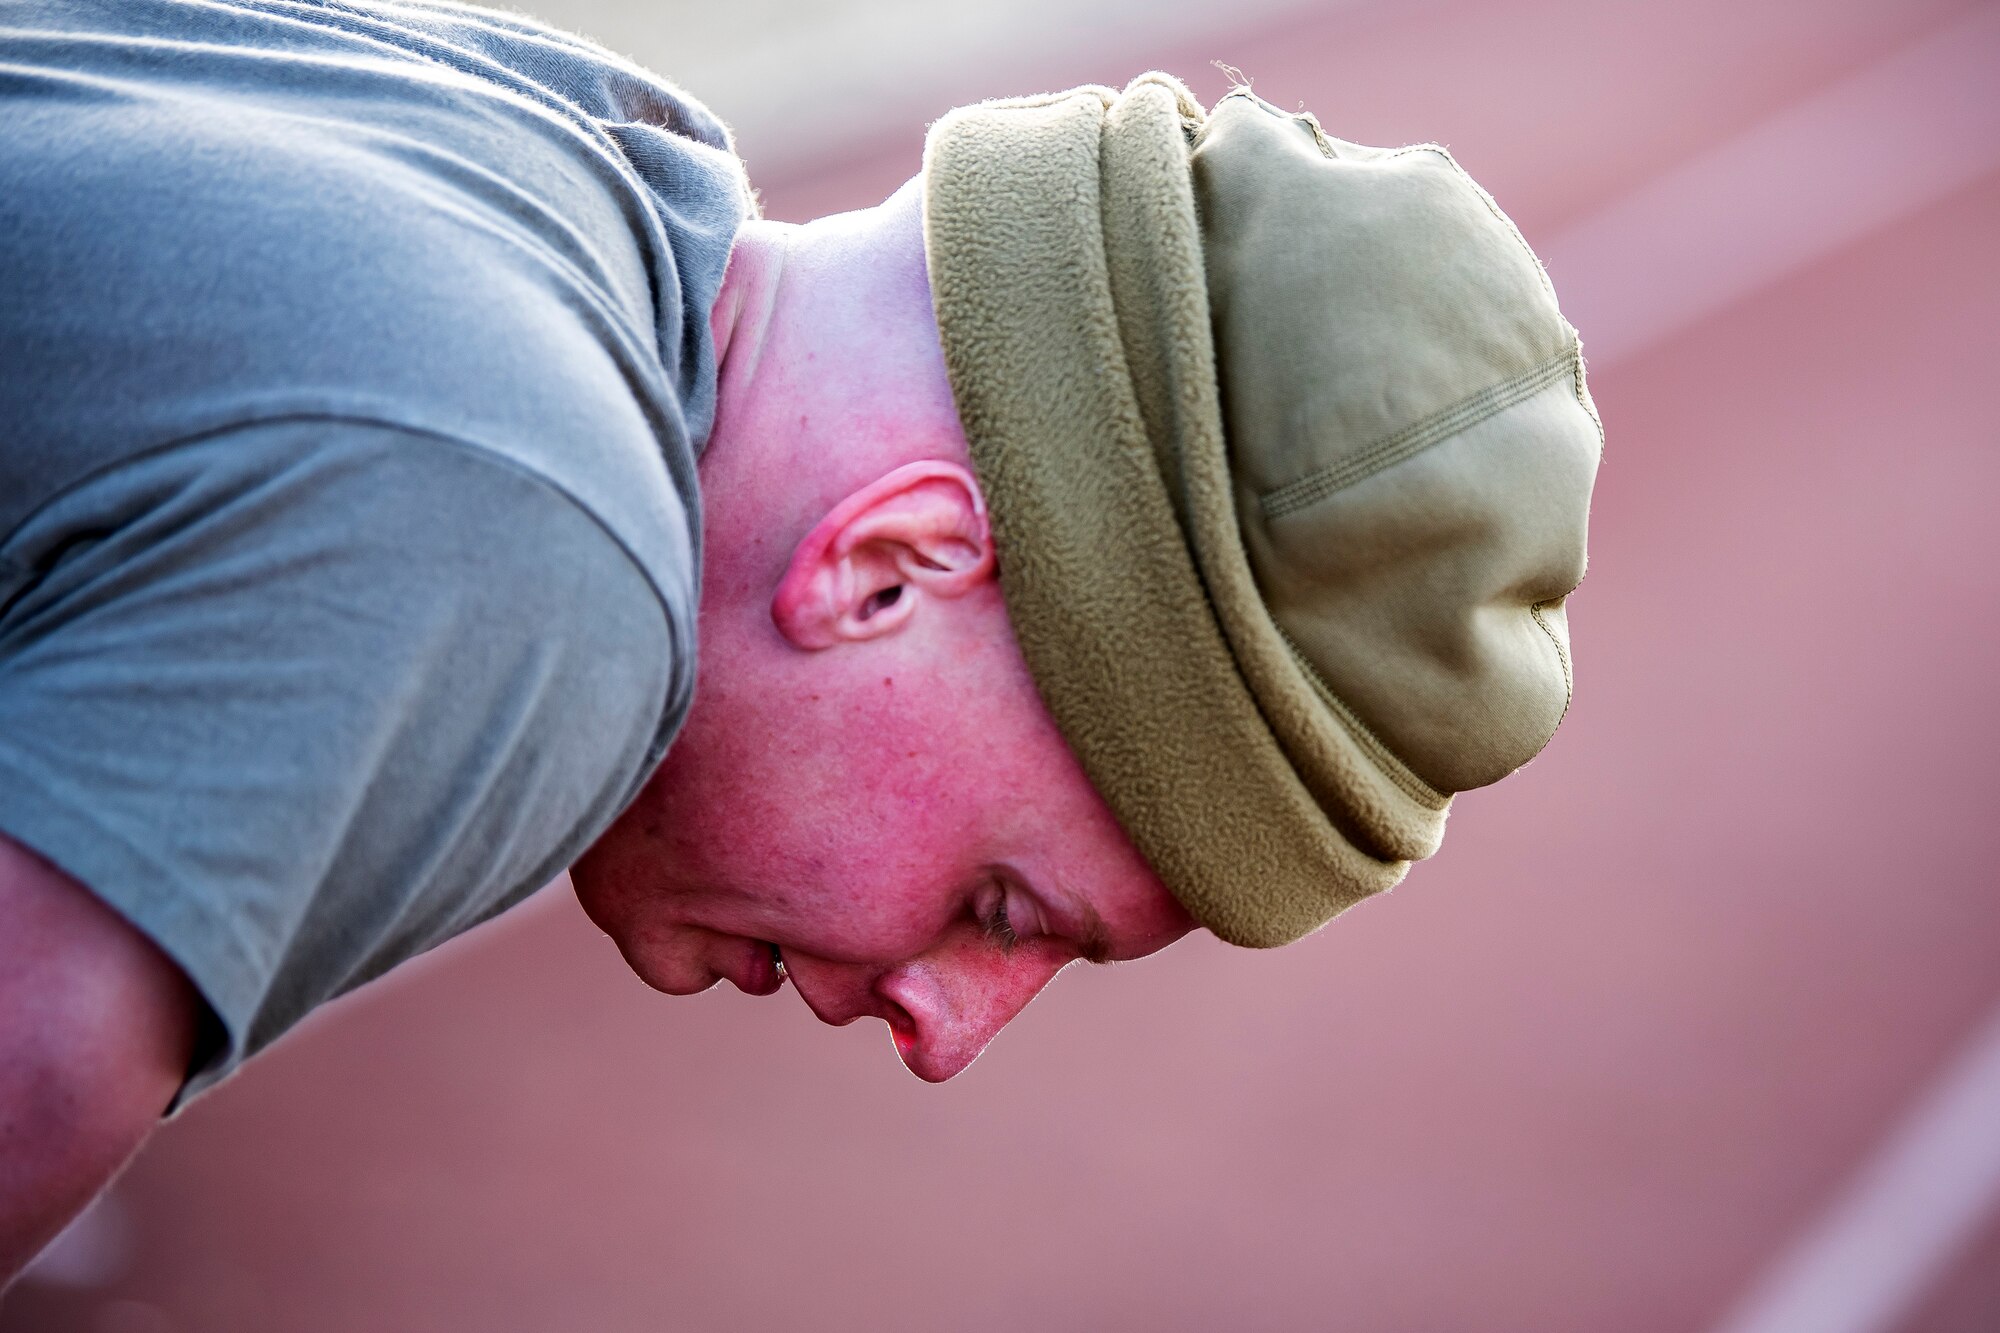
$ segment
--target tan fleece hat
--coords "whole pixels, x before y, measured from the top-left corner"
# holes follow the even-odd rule
[[[1565,714],[1572,682],[1564,599],[1584,574],[1587,503],[1603,442],[1574,333],[1519,231],[1441,147],[1366,148],[1327,137],[1309,115],[1289,115],[1240,90],[1208,113],[1171,77],[1149,73],[1120,93],[1099,86],[954,110],[931,129],[924,164],[926,242],[933,297],[956,401],[995,525],[1004,595],[1024,656],[1067,741],[1142,853],[1195,918],[1226,940],[1264,947],[1297,939],[1361,897],[1389,887],[1439,845],[1452,792],[1496,781],[1537,754]]]

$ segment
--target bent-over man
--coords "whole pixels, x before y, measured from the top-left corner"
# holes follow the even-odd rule
[[[919,1078],[950,1079],[1065,965],[1145,956],[1197,927],[1260,948],[1301,937],[1437,849],[1452,794],[1502,778],[1546,744],[1572,689],[1564,600],[1582,576],[1588,497],[1602,442],[1574,334],[1520,234],[1440,148],[1361,148],[1239,90],[1208,112],[1168,76],[962,109],[932,128],[921,175],[878,207],[797,227],[761,222],[722,125],[677,89],[572,36],[455,2],[22,0],[0,34],[7,133],[0,142],[0,1274],[15,1273],[135,1150],[161,1115],[218,1083],[314,1008],[516,902],[567,868],[585,909],[648,984],[681,995],[725,979],[756,995],[790,984],[830,1024],[879,1016]]]

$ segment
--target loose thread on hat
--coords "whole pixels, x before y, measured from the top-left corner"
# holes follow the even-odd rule
[[[1232,91],[1240,90],[1254,92],[1252,81],[1240,68],[1217,59],[1209,63],[1230,81]]]

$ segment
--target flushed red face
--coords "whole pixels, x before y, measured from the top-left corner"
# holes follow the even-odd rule
[[[828,1023],[883,1017],[908,1068],[933,1082],[956,1075],[1061,968],[1076,960],[1111,961],[1155,952],[1193,926],[1131,845],[1050,722],[1010,638],[967,645],[967,621],[1003,614],[991,583],[959,603],[919,607],[896,644],[847,644],[733,680],[725,659],[706,675],[686,731],[637,803],[572,872],[581,900],[643,978],[668,993],[694,993],[725,977],[752,994],[777,990],[773,945],[802,998]]]

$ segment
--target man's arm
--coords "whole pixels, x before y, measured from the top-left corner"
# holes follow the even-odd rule
[[[0,1287],[4,1287],[95,1195],[141,1144],[185,1077],[201,1001],[174,962],[75,880],[5,835],[0,833]]]

